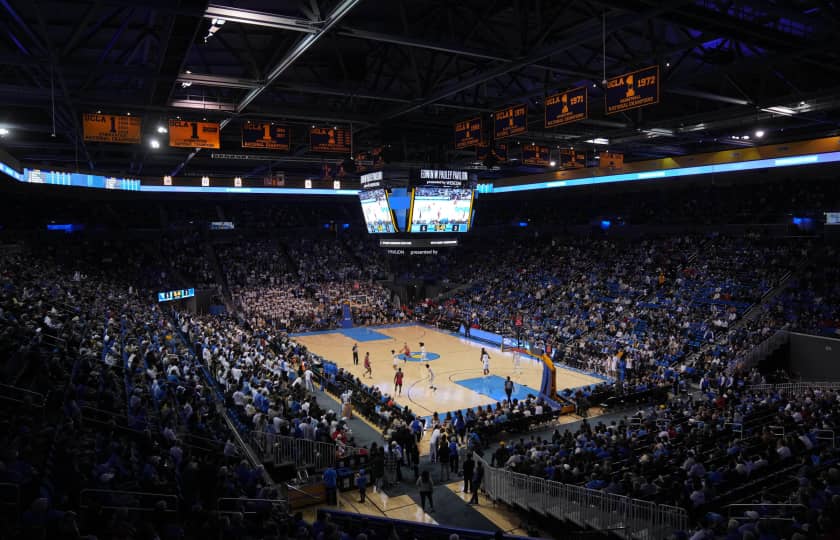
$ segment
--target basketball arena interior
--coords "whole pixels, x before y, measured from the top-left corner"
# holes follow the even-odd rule
[[[546,538],[581,540],[840,540],[840,3],[832,0],[147,0],[0,0],[0,539],[99,540],[472,540]]]

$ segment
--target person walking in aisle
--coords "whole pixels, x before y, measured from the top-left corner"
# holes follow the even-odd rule
[[[428,471],[423,471],[420,477],[417,481],[416,484],[419,489],[421,500],[421,507],[424,512],[425,510],[426,500],[428,500],[431,512],[434,512],[433,493],[433,488],[434,486],[430,475]]]
[[[479,505],[478,496],[479,489],[483,480],[484,472],[482,463],[477,463],[473,476],[471,488],[472,492],[472,496],[468,504],[472,504]]]
[[[449,443],[445,434],[440,437],[437,454],[440,465],[440,479],[441,483],[449,480],[450,475],[449,462],[450,458]]]
[[[360,498],[359,502],[364,503],[366,498],[367,478],[364,468],[360,470],[356,479],[356,486],[359,491]]]
[[[469,493],[472,491],[470,489],[474,472],[475,466],[475,462],[473,458],[472,452],[468,452],[465,460],[463,464],[463,470],[464,480],[463,493]]]

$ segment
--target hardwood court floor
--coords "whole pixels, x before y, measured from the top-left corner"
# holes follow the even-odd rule
[[[425,343],[430,365],[435,373],[436,392],[429,387],[429,379],[424,363],[417,361],[400,361],[398,365],[405,374],[402,394],[395,396],[397,404],[408,406],[417,413],[424,416],[497,402],[504,397],[502,386],[505,377],[510,376],[517,386],[513,397],[526,395],[527,390],[519,385],[525,385],[536,393],[540,387],[542,376],[542,363],[522,356],[520,372],[514,373],[513,353],[502,352],[497,348],[485,346],[491,357],[489,380],[483,377],[480,358],[481,344],[423,326],[414,325],[385,328],[371,328],[376,334],[367,337],[368,341],[355,341],[340,331],[296,336],[296,340],[314,352],[359,377],[367,384],[377,386],[385,393],[394,394],[394,371],[391,350],[400,351],[406,342],[412,352],[419,351],[419,342]],[[557,388],[572,388],[600,382],[597,378],[566,369],[557,368]],[[364,355],[370,351],[373,376],[364,379]],[[353,365],[351,349],[354,343],[358,343],[360,361],[358,366]]]

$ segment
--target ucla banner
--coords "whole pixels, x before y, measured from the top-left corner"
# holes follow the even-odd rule
[[[454,145],[456,149],[463,149],[479,145],[482,141],[483,123],[481,117],[471,119],[455,123],[454,129]]]
[[[568,91],[552,95],[547,97],[545,103],[545,128],[551,128],[585,119],[588,117],[588,91],[586,87],[580,87]]]
[[[522,162],[526,165],[550,166],[550,147],[546,146],[532,144],[522,148]]]
[[[493,156],[500,163],[506,163],[508,159],[508,147],[506,143],[496,143],[491,146],[489,143],[483,143],[476,146],[476,160],[482,162],[490,156]]]
[[[652,105],[659,102],[659,65],[646,68],[608,79],[605,91],[605,110],[608,115],[636,108]]]
[[[495,112],[494,117],[494,138],[498,139],[527,133],[527,104],[522,104],[509,107]]]

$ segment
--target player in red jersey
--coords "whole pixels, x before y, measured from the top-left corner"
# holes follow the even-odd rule
[[[401,394],[401,389],[402,391],[404,373],[402,371],[400,367],[395,374],[394,381],[395,386],[395,390],[399,396]]]
[[[372,378],[372,370],[369,352],[365,355],[364,361],[364,365],[365,371],[363,375],[363,376],[366,375],[370,378]]]

